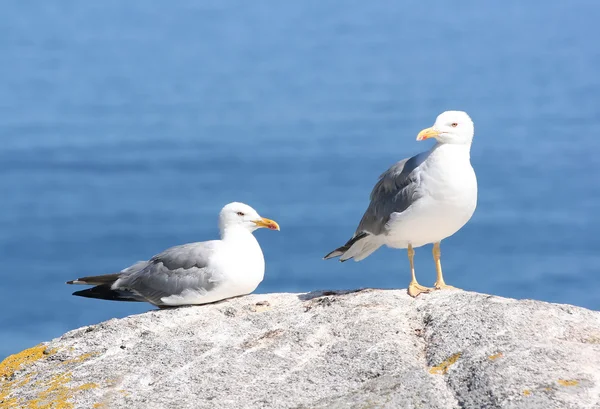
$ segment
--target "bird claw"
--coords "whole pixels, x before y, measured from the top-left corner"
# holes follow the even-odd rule
[[[409,285],[407,292],[409,296],[415,298],[422,293],[429,293],[434,290],[434,289],[427,287],[421,285],[415,282],[411,282]]]

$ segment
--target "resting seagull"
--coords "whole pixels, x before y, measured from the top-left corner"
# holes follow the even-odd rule
[[[351,259],[361,261],[383,245],[394,248],[407,248],[412,278],[408,288],[408,294],[414,297],[433,289],[422,286],[416,280],[414,268],[414,249],[433,242],[433,256],[436,265],[437,277],[434,289],[448,289],[455,288],[445,284],[442,272],[440,242],[455,233],[467,223],[475,211],[477,200],[477,185],[476,176],[470,162],[470,150],[474,133],[473,121],[464,111],[448,111],[439,115],[432,127],[422,130],[417,137],[418,141],[435,138],[437,142],[430,150],[398,162],[381,175],[370,196],[371,201],[353,237],[343,246],[326,255],[325,259],[340,257],[340,261]]]
[[[160,307],[203,304],[252,293],[263,279],[265,264],[262,251],[252,232],[261,227],[279,231],[279,225],[274,221],[261,217],[251,206],[236,202],[226,205],[219,214],[220,240],[209,241],[186,244],[170,248],[155,256],[148,261],[141,261],[123,270],[119,273],[81,278],[66,283],[92,285],[96,287],[72,293],[78,296],[120,301],[145,301]]]

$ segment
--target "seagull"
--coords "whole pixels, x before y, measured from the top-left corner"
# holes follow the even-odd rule
[[[72,293],[77,296],[120,301],[137,301],[148,302],[159,307],[205,304],[252,293],[264,278],[265,263],[262,251],[252,232],[259,228],[267,228],[271,230],[281,230],[275,221],[261,217],[251,206],[236,202],[225,205],[219,215],[220,240],[191,243],[172,247],[146,261],[140,261],[118,273],[80,278],[66,283],[73,284],[94,285],[94,287]]]
[[[455,288],[445,283],[442,272],[440,242],[460,230],[471,219],[477,204],[477,182],[475,173],[470,162],[470,150],[474,133],[474,125],[467,113],[460,111],[446,111],[438,116],[433,126],[419,132],[416,139],[420,141],[435,138],[436,144],[429,150],[398,162],[381,175],[370,195],[370,203],[353,236],[347,243],[326,255],[324,259],[339,257],[341,262],[350,259],[359,261],[367,257],[383,245],[393,248],[407,249],[411,272],[411,281],[408,288],[408,294],[413,297],[436,290]],[[417,283],[414,267],[414,248],[433,243],[433,257],[436,265],[437,279],[432,289]]]

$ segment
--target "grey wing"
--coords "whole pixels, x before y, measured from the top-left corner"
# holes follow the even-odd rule
[[[201,294],[206,293],[218,286],[221,278],[209,265],[209,259],[211,255],[221,243],[220,241],[210,241],[208,242],[192,243],[170,248],[150,259],[144,267],[136,271],[125,271],[112,287],[114,289],[128,290],[140,295],[150,302],[156,305],[164,305],[162,298],[181,294],[188,291],[193,291]]]
[[[423,152],[412,157],[402,160],[391,167],[381,175],[371,193],[369,206],[362,218],[356,231],[355,236],[365,232],[377,235],[382,234],[387,223],[392,213],[403,212],[422,196],[418,188],[418,181],[415,169],[425,161],[429,155],[429,152]]]

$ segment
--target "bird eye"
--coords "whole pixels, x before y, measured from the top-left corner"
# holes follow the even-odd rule
[[[244,216],[246,215],[242,212],[237,212],[237,215],[240,216]]]
[[[458,125],[458,123],[451,123],[451,127],[457,127]]]

